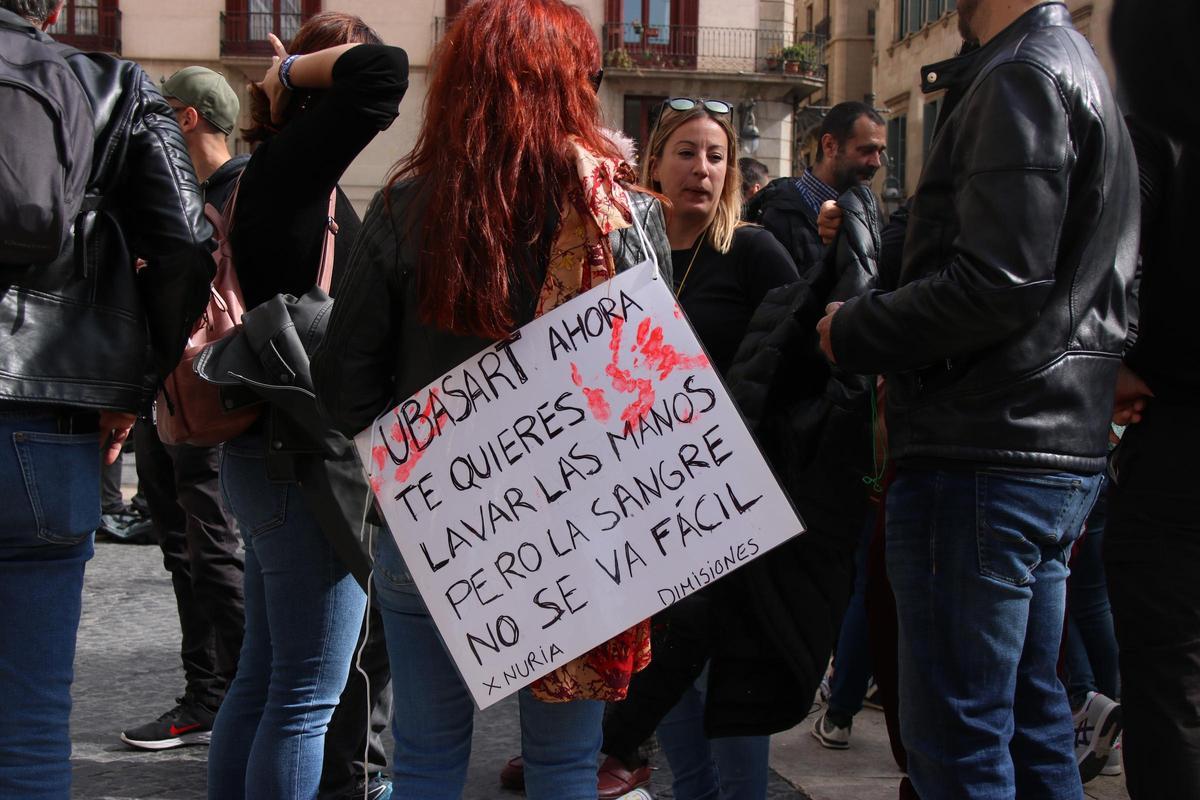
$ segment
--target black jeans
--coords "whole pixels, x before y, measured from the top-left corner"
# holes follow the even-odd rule
[[[1200,520],[1196,507],[1195,458],[1200,449],[1200,409],[1168,405],[1153,399],[1141,423],[1130,427],[1113,458],[1117,479],[1111,491],[1104,555],[1120,663],[1124,731],[1123,745],[1127,787],[1132,800],[1192,800],[1200,796]]]
[[[365,647],[361,628],[347,682],[326,731],[322,774],[319,793],[320,800],[331,800],[351,796],[359,779],[377,773],[385,773],[388,765],[386,752],[381,737],[390,721],[392,710],[391,675],[383,622],[373,595],[368,609],[369,630]],[[359,648],[363,648],[360,665],[369,678],[369,696],[367,682],[358,670]],[[364,751],[368,757],[364,768]]]
[[[235,523],[223,504],[218,481],[218,449],[187,446],[166,446],[159,440],[154,425],[143,422],[135,427],[136,464],[140,486],[146,498],[167,571],[171,574],[181,627],[181,654],[189,699],[215,712],[236,672],[244,630],[243,565]]]

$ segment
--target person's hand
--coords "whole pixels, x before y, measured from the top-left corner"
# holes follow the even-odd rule
[[[266,95],[269,101],[272,123],[277,125],[283,123],[283,113],[291,94],[283,85],[279,78],[279,70],[282,63],[289,55],[280,39],[272,33],[268,33],[268,39],[275,53],[263,79],[257,85]]]
[[[1112,421],[1118,425],[1128,425],[1140,422],[1148,400],[1154,396],[1148,385],[1122,361],[1119,368],[1115,390],[1114,411]]]
[[[827,246],[832,243],[841,227],[843,219],[843,213],[836,201],[828,200],[821,204],[817,223],[819,236]]]
[[[136,420],[136,415],[131,413],[114,411],[101,411],[99,422],[99,437],[103,463],[109,466],[115,462],[125,443]]]
[[[819,335],[820,345],[821,350],[831,363],[836,364],[836,359],[832,351],[831,334],[831,329],[834,316],[843,304],[842,302],[834,302],[827,305],[825,309],[825,315],[818,323],[816,328]]]

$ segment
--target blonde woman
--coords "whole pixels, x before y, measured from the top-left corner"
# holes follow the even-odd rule
[[[769,710],[726,716],[708,701],[714,697],[779,698],[788,689],[771,685],[780,672],[770,668],[752,682],[727,665],[776,663],[773,647],[760,633],[743,580],[736,573],[667,609],[655,618],[652,664],[632,680],[628,700],[611,706],[605,722],[604,752],[610,756],[601,769],[601,783],[623,780],[627,789],[649,780],[649,771],[637,756],[638,745],[655,731],[672,771],[674,796],[680,800],[760,800],[767,795],[769,732],[780,729]],[[641,182],[670,199],[671,207],[666,228],[671,247],[676,294],[693,327],[722,375],[726,375],[757,308],[770,290],[800,279],[788,252],[762,227],[740,223],[741,199],[736,140],[729,104],[715,99],[675,98],[665,101],[645,149]]]

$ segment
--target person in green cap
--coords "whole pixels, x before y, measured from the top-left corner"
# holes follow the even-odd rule
[[[213,205],[218,211],[222,209],[249,157],[245,154],[234,157],[230,154],[227,137],[232,134],[240,111],[239,99],[224,76],[205,67],[189,66],[176,72],[163,83],[162,92],[175,113],[203,191],[205,202]]]
[[[180,653],[186,680],[185,692],[175,706],[151,722],[122,731],[120,737],[127,745],[146,750],[159,750],[209,742],[213,719],[235,674],[244,632],[243,565],[236,528],[222,501],[219,485],[219,448],[162,444],[154,425],[143,422],[135,427],[134,438],[139,487],[146,497],[165,568],[171,574],[181,629]],[[219,210],[223,208],[250,156],[230,156],[226,137],[233,131],[239,112],[239,99],[222,74],[195,65],[178,71],[162,84],[162,93],[174,114],[195,169],[204,201]]]

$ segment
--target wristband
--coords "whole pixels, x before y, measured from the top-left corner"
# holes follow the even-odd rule
[[[295,89],[290,79],[290,71],[294,61],[300,56],[297,54],[287,56],[280,65],[278,71],[278,76],[280,83],[284,89],[290,92]]]

